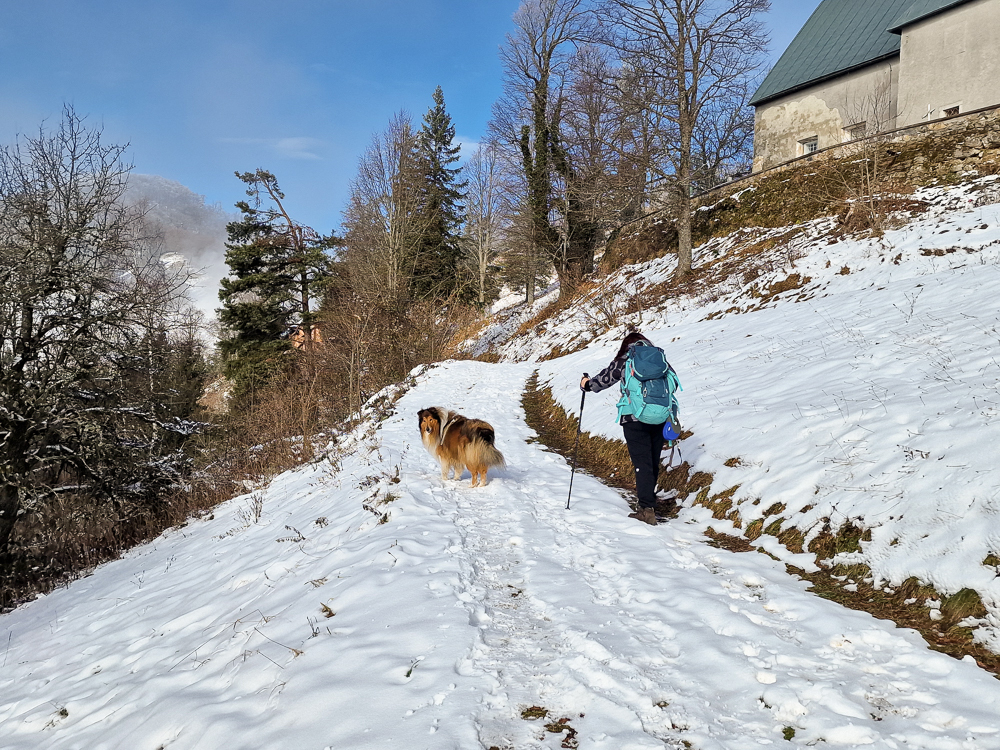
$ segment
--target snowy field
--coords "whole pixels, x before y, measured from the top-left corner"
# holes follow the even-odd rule
[[[570,511],[565,510],[569,465],[534,441],[519,404],[524,383],[536,367],[568,411],[579,409],[578,373],[602,368],[616,348],[616,330],[573,355],[534,365],[552,343],[584,335],[590,320],[577,309],[543,335],[508,343],[505,363],[453,362],[419,372],[388,420],[360,427],[330,458],[286,474],[45,597],[0,617],[0,742],[1,750],[395,750],[677,749],[720,750],[778,747],[1000,749],[1000,681],[974,664],[932,652],[914,632],[817,598],[779,562],[761,554],[734,554],[707,545],[703,530],[726,527],[695,506],[656,528],[633,521],[621,494],[578,472]],[[1000,408],[996,290],[1000,288],[998,206],[973,207],[961,191],[937,191],[932,212],[881,240],[828,242],[821,223],[806,229],[774,281],[794,271],[812,279],[805,287],[760,305],[736,285],[718,299],[695,301],[645,316],[643,330],[665,347],[685,386],[681,401],[685,426],[695,432],[682,450],[695,469],[716,472],[716,488],[739,483],[742,517],[780,501],[800,523],[851,518],[875,529],[859,555],[888,585],[917,574],[946,593],[968,585],[980,592],[992,613],[976,632],[996,645],[1000,591],[985,555],[1000,554],[999,483],[994,462]],[[508,463],[483,489],[445,480],[418,440],[416,410],[436,404],[491,421]],[[584,429],[617,437],[611,393],[587,396]],[[618,275],[633,285],[667,272],[656,261]],[[522,718],[532,707],[548,711],[545,719]],[[735,306],[747,312],[706,318]]]
[[[818,598],[764,554],[733,554],[708,546],[701,532],[711,519],[703,509],[687,509],[677,521],[654,528],[629,520],[623,497],[583,474],[576,477],[572,509],[565,511],[569,469],[563,459],[532,443],[518,400],[531,366],[463,362],[432,368],[397,404],[397,412],[368,437],[357,433],[349,455],[280,476],[265,490],[227,502],[208,520],[193,521],[71,585],[5,616],[0,694],[3,749],[372,748],[558,748],[565,745],[606,750],[675,747],[730,750],[791,743],[894,748],[1000,748],[1000,682],[974,665],[931,652],[914,633]],[[445,481],[418,441],[415,412],[440,403],[493,422],[509,465],[486,488],[468,489],[466,481]],[[546,720],[522,720],[522,710],[538,706],[550,712]],[[543,726],[567,718],[559,735]]]

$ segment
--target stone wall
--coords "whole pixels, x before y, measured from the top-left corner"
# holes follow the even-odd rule
[[[925,184],[935,179],[948,179],[959,173],[974,171],[986,174],[1000,173],[1000,105],[899,129],[871,137],[833,146],[748,176],[706,192],[699,199],[709,203],[717,197],[754,184],[758,180],[811,164],[819,165],[828,160],[855,156],[861,151],[875,147],[882,157],[885,173],[898,180],[918,184]]]
[[[896,131],[886,148],[892,150],[893,145],[899,145],[899,153],[891,164],[893,172],[903,175],[909,182],[924,183],[930,178],[946,178],[953,175],[973,171],[986,174],[1000,172],[1000,107],[993,107],[964,115],[914,126]]]

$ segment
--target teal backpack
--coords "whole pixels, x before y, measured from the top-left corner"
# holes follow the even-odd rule
[[[678,420],[679,405],[674,392],[682,389],[676,373],[667,361],[662,349],[640,341],[628,349],[621,385],[622,395],[617,405],[619,418],[627,414],[646,424],[665,424],[665,438],[670,434],[675,435],[680,432]],[[668,443],[673,441],[668,437]]]

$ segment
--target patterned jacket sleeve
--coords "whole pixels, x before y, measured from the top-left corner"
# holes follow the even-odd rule
[[[624,375],[625,358],[613,360],[605,369],[590,378],[588,385],[588,390],[595,392],[599,392],[608,388],[615,383],[620,381]]]

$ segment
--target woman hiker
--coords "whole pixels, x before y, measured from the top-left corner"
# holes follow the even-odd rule
[[[636,512],[630,513],[628,517],[637,519],[651,525],[658,525],[654,510],[657,499],[655,494],[660,465],[660,456],[664,442],[663,429],[665,424],[648,424],[641,422],[622,408],[619,402],[620,422],[630,457],[634,467],[638,504]],[[592,377],[583,376],[580,386],[584,391],[599,392],[622,380],[629,349],[637,344],[653,345],[650,341],[638,331],[632,331],[626,335],[616,356],[606,368]]]

